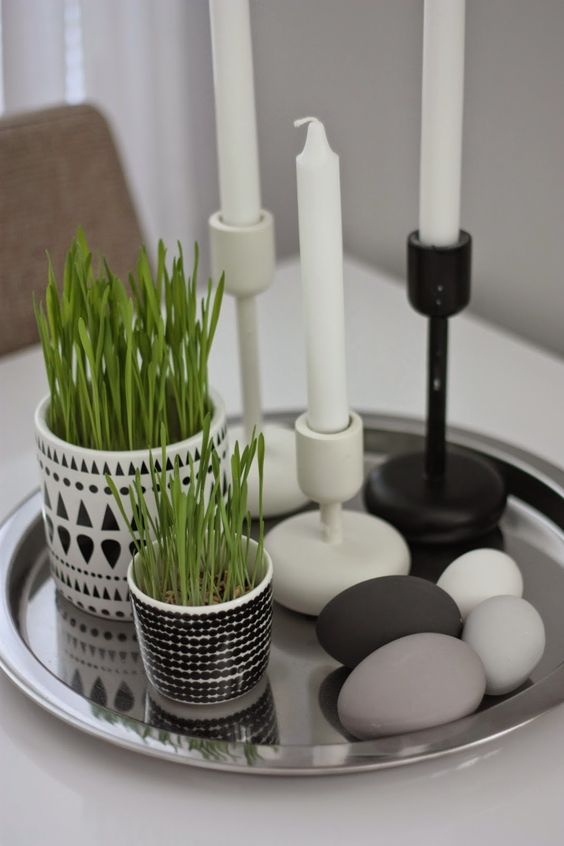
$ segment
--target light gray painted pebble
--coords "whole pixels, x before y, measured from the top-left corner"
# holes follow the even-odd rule
[[[515,689],[525,682],[531,672],[541,659],[545,648],[545,631],[542,619],[537,610],[526,600],[508,595],[489,598],[472,610],[468,616],[463,631],[463,640],[471,646],[481,659],[485,669],[487,682],[487,693],[491,695],[502,695]]]

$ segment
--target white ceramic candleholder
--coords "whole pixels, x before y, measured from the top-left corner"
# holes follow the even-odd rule
[[[256,296],[270,287],[275,267],[274,224],[271,212],[262,210],[258,224],[247,226],[235,226],[224,223],[219,211],[209,218],[211,268],[215,279],[225,272],[225,291],[236,298],[237,323],[243,411],[243,424],[239,427],[231,427],[229,436],[231,447],[238,439],[241,446],[248,442],[254,429],[263,432],[266,444],[264,474],[263,509],[264,517],[273,517],[289,513],[303,507],[308,501],[297,481],[295,435],[291,430],[274,424],[263,425],[261,399]],[[258,516],[258,476],[256,470],[249,479],[249,507],[253,516]]]
[[[333,597],[354,584],[379,576],[408,573],[410,568],[410,553],[407,544],[398,531],[385,521],[368,514],[342,509],[342,503],[357,495],[363,481],[363,428],[360,416],[351,411],[349,426],[344,431],[333,434],[319,434],[309,428],[306,414],[301,415],[295,423],[299,483],[304,495],[320,504],[319,511],[309,511],[292,517],[280,523],[268,533],[265,542],[274,564],[273,590],[276,601],[297,612],[316,616]]]

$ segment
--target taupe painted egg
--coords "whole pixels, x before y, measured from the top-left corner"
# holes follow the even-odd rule
[[[363,660],[352,672],[341,689],[337,703],[339,717],[344,727],[357,738],[366,739],[420,730],[456,720],[473,712],[481,702],[486,685],[485,671],[479,658],[470,646],[457,638],[438,633],[420,633],[407,636],[386,644]]]

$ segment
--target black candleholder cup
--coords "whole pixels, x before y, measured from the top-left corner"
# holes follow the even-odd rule
[[[469,450],[446,444],[447,367],[448,361],[448,318],[463,310],[470,302],[471,256],[471,235],[461,230],[458,243],[447,247],[435,247],[420,242],[418,232],[410,233],[407,243],[408,267],[408,295],[412,308],[429,318],[427,413],[425,451],[396,455],[375,468],[367,478],[364,489],[365,503],[368,510],[396,526],[409,542],[424,544],[449,544],[461,542],[484,535],[495,527],[504,511],[507,496],[505,481],[493,463]]]

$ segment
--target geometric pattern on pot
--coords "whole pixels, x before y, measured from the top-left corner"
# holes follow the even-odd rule
[[[35,415],[35,435],[43,498],[43,515],[52,574],[61,593],[74,605],[90,613],[110,619],[132,620],[127,580],[127,570],[132,557],[131,538],[105,479],[106,474],[111,477],[122,495],[125,507],[129,510],[128,489],[138,469],[149,508],[154,509],[154,500],[150,491],[149,457],[152,452],[156,468],[160,469],[161,450],[103,451],[88,449],[68,443],[57,437],[47,428],[46,415],[49,400],[47,396],[38,406]],[[221,461],[224,488],[228,482],[229,463],[225,406],[219,395],[212,391],[210,396],[214,409],[210,433]],[[188,455],[192,455],[196,471],[200,465],[201,432],[189,438],[167,446],[167,471],[171,475],[175,458],[179,456],[181,480],[185,486],[189,480]]]
[[[57,625],[57,649],[58,675],[69,687],[95,704],[135,717],[142,717],[144,712],[146,681],[133,624],[96,618],[72,605],[57,590],[56,597]]]
[[[159,693],[175,701],[193,704],[213,704],[237,698],[251,689],[261,678],[267,667],[270,649],[272,624],[272,562],[265,550],[267,571],[262,581],[252,590],[237,599],[211,606],[182,606],[169,604],[155,600],[140,591],[133,581],[131,566],[129,572],[129,584],[139,644],[144,667],[150,682]],[[250,556],[254,555],[257,543],[250,541]]]

